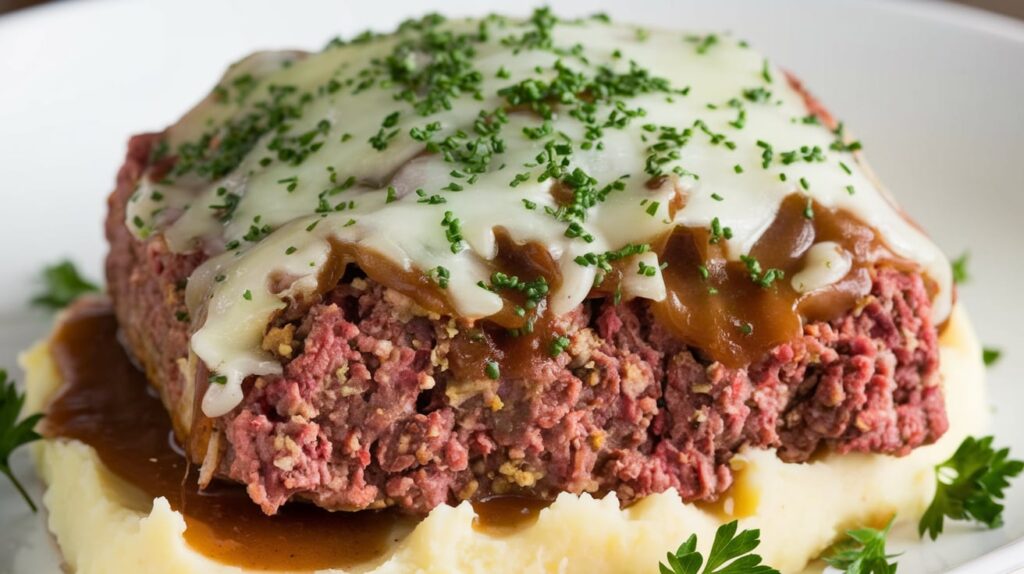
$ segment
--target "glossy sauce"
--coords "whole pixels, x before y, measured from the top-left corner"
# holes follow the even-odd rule
[[[474,528],[480,532],[491,534],[504,534],[534,523],[539,516],[540,511],[550,506],[552,501],[519,496],[495,496],[482,501],[473,501],[473,507],[477,515],[473,523]]]
[[[871,289],[869,269],[878,264],[904,265],[888,250],[871,229],[846,212],[825,209],[813,203],[813,217],[808,219],[806,199],[794,193],[783,202],[775,220],[749,253],[758,261],[763,273],[774,268],[785,274],[767,287],[755,283],[744,261],[728,261],[720,243],[712,243],[708,230],[679,228],[665,238],[657,248],[661,261],[667,264],[664,274],[667,298],[652,305],[656,318],[710,360],[717,360],[730,367],[743,367],[761,358],[774,346],[793,340],[800,335],[805,321],[832,320],[851,310]],[[838,243],[852,258],[852,268],[840,281],[820,290],[802,294],[792,287],[791,278],[803,269],[806,252],[815,244],[827,241]],[[709,275],[704,278],[699,270],[703,264]]]
[[[733,482],[727,491],[721,494],[717,500],[708,502],[698,502],[694,504],[702,510],[711,514],[723,522],[746,518],[755,515],[758,511],[760,500],[760,493],[748,478],[748,474],[742,468],[734,471]]]

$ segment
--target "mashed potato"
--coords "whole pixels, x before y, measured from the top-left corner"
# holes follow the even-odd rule
[[[623,511],[613,496],[600,500],[563,494],[531,524],[500,534],[484,534],[473,528],[474,512],[470,504],[437,508],[382,558],[349,571],[362,573],[541,572],[614,572],[655,574],[659,560],[693,532],[698,535],[700,548],[706,551],[718,525],[740,515],[742,528],[761,528],[762,543],[758,551],[767,563],[785,572],[799,572],[848,527],[882,523],[895,512],[903,522],[918,519],[934,492],[933,465],[947,458],[965,436],[985,430],[984,370],[979,346],[963,309],[956,309],[941,340],[941,357],[950,427],[942,440],[902,458],[871,455],[830,456],[810,464],[784,464],[767,451],[745,451],[734,461],[741,470],[730,497],[714,510],[683,504],[674,492],[652,496]],[[49,510],[49,527],[58,540],[66,562],[79,574],[156,573],[240,573],[244,570],[215,562],[196,552],[184,541],[185,520],[161,497],[141,505],[151,510],[140,513],[139,493],[103,468],[92,448],[75,441],[49,440],[38,443],[34,451],[39,470],[48,487],[43,501]],[[60,382],[44,341],[22,356],[28,376],[28,409],[42,409]]]

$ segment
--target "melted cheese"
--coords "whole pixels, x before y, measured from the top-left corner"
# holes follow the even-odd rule
[[[805,256],[805,267],[798,273],[794,275],[791,281],[794,289],[801,293],[811,292],[832,285],[845,277],[852,267],[852,256],[834,242],[826,241],[814,245],[808,250]]]
[[[394,97],[394,85],[354,89],[373,60],[387,57],[407,32],[307,55],[292,52],[258,54],[232,67],[221,86],[234,86],[241,77],[254,87],[244,100],[231,90],[226,104],[211,96],[167,132],[172,147],[195,138],[211,125],[251,112],[277,86],[292,86],[312,96],[288,126],[288,136],[309,133],[317,148],[299,165],[277,159],[272,133],[265,134],[229,173],[212,182],[189,174],[170,182],[145,179],[129,207],[127,225],[141,236],[161,231],[172,251],[220,253],[202,264],[188,284],[187,298],[192,317],[206,317],[192,337],[192,349],[220,379],[205,395],[202,408],[208,416],[221,416],[240,402],[244,377],[281,372],[278,361],[259,347],[269,320],[292,299],[315,291],[335,241],[377,252],[405,271],[427,273],[443,267],[450,275],[446,293],[455,312],[467,318],[487,317],[502,309],[501,297],[477,284],[490,278],[487,262],[496,256],[495,227],[504,227],[515,242],[545,245],[563,277],[548,303],[556,314],[572,309],[586,297],[595,281],[595,267],[577,264],[576,257],[652,242],[678,225],[708,229],[716,218],[733,233],[726,243],[731,260],[748,252],[772,222],[784,197],[803,193],[825,208],[846,210],[874,229],[896,255],[917,263],[939,288],[933,305],[936,320],[945,319],[951,306],[951,271],[942,252],[895,207],[852,153],[829,149],[837,137],[825,127],[800,121],[809,112],[801,95],[759,53],[724,35],[704,50],[680,32],[653,31],[646,34],[596,21],[558,25],[551,30],[554,46],[581,46],[584,58],[537,49],[516,50],[501,41],[531,29],[529,24],[493,20],[488,40],[477,42],[471,64],[482,76],[478,99],[469,93],[453,99],[452,108],[425,117]],[[460,168],[410,136],[410,130],[436,122],[435,143],[461,130],[471,135],[480,110],[494,111],[508,105],[498,91],[528,78],[552,79],[556,61],[592,77],[599,65],[626,74],[632,62],[687,94],[655,92],[615,99],[644,114],[620,127],[604,127],[600,146],[582,150],[586,126],[560,109],[550,121],[553,135],[532,140],[523,130],[542,125],[537,114],[512,110],[499,135],[505,147],[472,182],[451,173]],[[583,226],[593,241],[566,237],[566,223],[546,212],[559,206],[536,158],[558,133],[574,142],[568,171],[579,168],[603,186],[619,180],[625,185],[588,210]],[[658,135],[650,126],[693,130],[688,142],[662,167],[669,175],[676,166],[684,169],[650,190],[645,166]],[[816,289],[842,279],[842,258],[821,244],[810,253],[807,270],[792,279],[798,291]],[[660,271],[651,277],[629,278],[623,284],[626,297],[664,298]],[[820,147],[822,161],[780,162],[781,152]],[[460,222],[462,240],[454,250],[443,223],[448,212]],[[473,33],[480,22],[462,21],[442,25],[455,33]],[[380,151],[368,143],[377,133],[395,134]],[[616,104],[597,101],[595,115],[603,122]],[[230,219],[217,207],[236,195],[238,200]],[[776,155],[767,168],[762,167],[764,145],[769,143]],[[271,290],[281,275],[290,279],[286,290]],[[351,188],[323,195],[352,176]],[[429,55],[410,56],[409,65],[422,66]],[[322,195],[329,203],[330,214],[317,213]],[[728,103],[735,99],[742,104],[742,128],[737,127],[739,108]],[[386,116],[399,112],[394,124],[382,129]],[[509,184],[522,172],[530,176],[514,187]],[[437,194],[445,203],[420,201]],[[649,254],[643,263],[658,266]],[[326,89],[334,80],[341,89]]]

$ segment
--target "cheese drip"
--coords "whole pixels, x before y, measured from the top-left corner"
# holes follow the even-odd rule
[[[281,363],[259,345],[276,312],[331,288],[350,257],[338,258],[338,244],[387,262],[390,269],[427,278],[452,314],[471,319],[492,317],[509,305],[492,283],[500,233],[517,245],[542,245],[560,277],[545,298],[546,311],[559,315],[579,305],[606,273],[602,263],[628,253],[618,295],[663,300],[667,293],[657,256],[645,248],[677,228],[708,230],[728,260],[740,261],[772,225],[785,198],[798,196],[820,208],[848,213],[873,230],[891,253],[918,266],[934,287],[934,319],[945,320],[951,307],[951,271],[943,254],[889,199],[841,136],[810,115],[804,98],[765,57],[727,35],[693,35],[612,25],[598,19],[556,23],[541,12],[528,22],[501,19],[443,22],[430,18],[404,25],[397,33],[329,47],[320,53],[258,53],[233,66],[211,95],[165,133],[167,161],[158,155],[129,206],[126,224],[141,238],[160,232],[175,253],[202,251],[211,256],[191,277],[186,294],[191,317],[199,318],[190,346],[213,375],[201,407],[208,417],[224,415],[240,402],[245,377],[281,373]],[[826,246],[817,246],[796,289],[821,289],[842,279],[847,262],[817,273]]]

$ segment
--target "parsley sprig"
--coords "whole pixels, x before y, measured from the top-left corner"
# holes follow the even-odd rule
[[[660,574],[779,574],[777,570],[762,563],[762,558],[758,555],[750,553],[760,544],[759,529],[745,530],[737,534],[738,522],[733,521],[719,527],[705,565],[703,555],[696,550],[697,538],[695,534],[690,536],[674,553],[668,553],[666,559],[669,564],[659,563]]]
[[[887,554],[885,549],[886,539],[895,518],[893,517],[883,530],[868,528],[851,530],[847,532],[848,538],[835,545],[832,554],[823,559],[831,566],[842,571],[846,574],[894,574],[897,570],[897,563],[889,562],[899,554]]]
[[[42,414],[34,414],[22,419],[19,423],[18,418],[25,400],[24,394],[17,391],[13,380],[7,381],[7,371],[0,369],[0,472],[9,479],[33,512],[37,512],[37,508],[22,485],[14,475],[10,467],[9,458],[12,452],[20,446],[33,442],[41,437],[34,429],[37,422],[42,418]]]
[[[1001,526],[1004,506],[999,502],[1004,498],[1005,490],[1009,485],[1008,479],[1018,476],[1024,469],[1024,461],[1009,459],[1009,448],[995,450],[992,446],[993,436],[980,438],[968,437],[964,440],[950,459],[936,466],[937,490],[933,500],[920,520],[918,529],[921,536],[928,534],[933,540],[942,533],[946,516],[955,520],[975,520],[992,529]]]
[[[81,295],[99,290],[98,286],[89,281],[81,276],[73,264],[66,260],[54,265],[46,267],[42,274],[44,285],[44,290],[33,298],[31,302],[35,305],[52,309],[59,309],[65,307]]]

